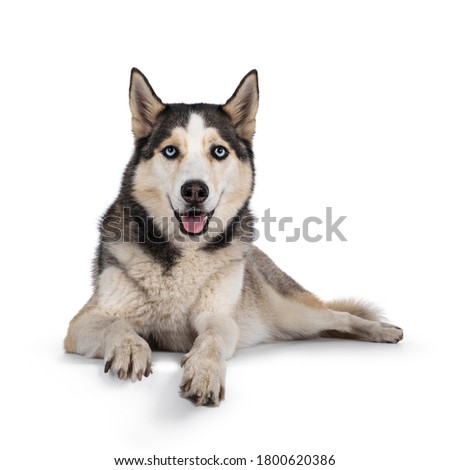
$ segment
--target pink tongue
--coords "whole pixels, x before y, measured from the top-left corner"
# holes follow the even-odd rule
[[[186,232],[196,234],[201,233],[205,225],[207,217],[205,213],[201,213],[200,215],[185,215],[181,216],[181,221]]]

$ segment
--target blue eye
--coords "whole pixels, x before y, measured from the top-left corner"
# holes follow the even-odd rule
[[[167,158],[169,159],[173,159],[177,157],[179,153],[179,151],[176,147],[172,146],[167,146],[162,150],[162,154]]]
[[[219,159],[223,159],[227,157],[229,154],[228,150],[225,147],[221,146],[216,146],[212,148],[212,154],[215,158]]]

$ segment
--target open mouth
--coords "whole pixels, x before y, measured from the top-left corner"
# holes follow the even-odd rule
[[[214,211],[210,212],[201,211],[194,209],[188,211],[183,213],[175,212],[175,214],[180,223],[181,231],[187,234],[198,235],[204,233],[207,229],[209,220],[212,215]]]

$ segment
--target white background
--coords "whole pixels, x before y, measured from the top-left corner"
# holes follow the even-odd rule
[[[445,468],[448,463],[448,341],[449,323],[448,175],[450,107],[450,14],[445,1],[216,2],[186,1],[70,2],[3,2],[0,8],[1,80],[0,92],[1,224],[2,269],[1,386],[2,467],[7,468],[115,468],[112,457],[157,455],[243,457],[254,460],[258,454],[334,454],[337,469]],[[259,217],[269,206],[275,216],[293,216],[298,226],[306,216],[323,217],[327,206],[347,218],[341,227],[349,242],[285,243],[281,233],[277,243],[258,242],[283,269],[324,299],[354,294],[382,305],[391,321],[405,328],[405,339],[398,346],[329,340],[265,345],[242,351],[229,362],[226,400],[218,409],[196,408],[178,396],[180,353],[155,353],[153,376],[140,383],[125,383],[102,373],[102,361],[64,355],[61,344],[69,321],[90,295],[90,265],[97,239],[96,222],[117,193],[122,171],[133,149],[127,96],[130,67],[142,69],[163,101],[225,102],[246,72],[255,67],[259,70],[261,98],[255,146],[258,182],[252,206]]]

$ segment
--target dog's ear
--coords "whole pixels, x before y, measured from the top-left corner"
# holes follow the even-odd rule
[[[258,85],[258,78],[256,70],[252,70],[242,79],[235,92],[222,108],[230,118],[237,131],[238,135],[245,140],[251,141],[255,130],[255,120],[258,107],[259,92]]]
[[[137,140],[150,134],[157,118],[160,113],[164,110],[165,106],[153,90],[145,76],[137,69],[133,68],[131,72],[129,95],[129,100],[132,117],[132,130],[136,140]]]

